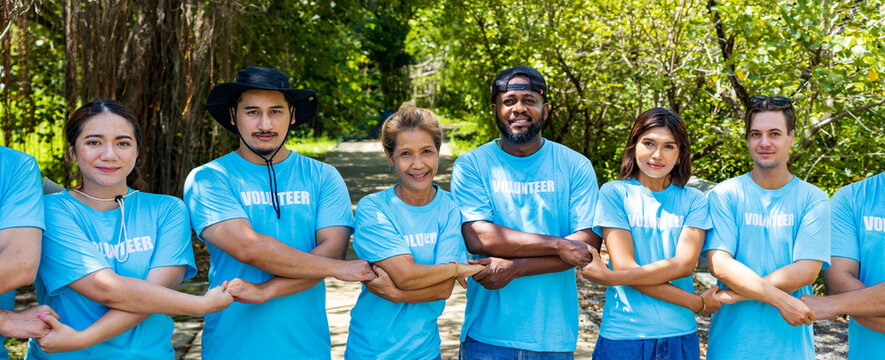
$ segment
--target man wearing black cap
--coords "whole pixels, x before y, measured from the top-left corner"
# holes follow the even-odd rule
[[[492,112],[502,137],[462,155],[455,161],[452,177],[452,193],[460,204],[463,217],[462,231],[469,251],[478,259],[470,261],[486,265],[485,269],[473,277],[467,291],[466,317],[461,332],[461,359],[468,360],[490,355],[494,358],[516,358],[571,359],[576,348],[578,328],[578,306],[574,267],[587,265],[591,260],[587,244],[598,248],[601,240],[591,229],[598,188],[592,164],[583,156],[559,144],[542,138],[540,132],[549,112],[546,83],[542,75],[530,67],[515,67],[500,72],[492,85]]]
[[[235,82],[219,84],[211,90],[207,103],[208,112],[224,127],[240,137],[240,146],[233,152],[193,170],[186,179],[184,195],[195,231],[206,243],[210,253],[210,287],[231,280],[227,291],[238,301],[222,312],[206,316],[202,342],[203,359],[330,359],[330,338],[325,309],[325,292],[323,278],[330,276],[346,281],[370,280],[376,277],[366,261],[342,261],[354,223],[348,192],[340,174],[331,166],[300,155],[284,148],[289,129],[312,118],[318,108],[314,90],[290,88],[288,76],[274,68],[250,67],[239,72]]]

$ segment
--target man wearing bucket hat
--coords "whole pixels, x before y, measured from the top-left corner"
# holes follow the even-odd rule
[[[595,173],[589,160],[577,152],[540,136],[541,128],[549,113],[546,97],[546,82],[540,73],[530,67],[514,67],[500,72],[492,84],[491,110],[502,137],[460,156],[454,163],[451,190],[461,207],[463,221],[462,230],[468,249],[475,257],[471,262],[486,265],[485,269],[473,276],[467,288],[466,316],[461,331],[461,359],[514,358],[573,359],[578,333],[578,305],[574,267],[587,265],[591,260],[588,243],[598,248],[602,239],[591,231],[598,189]]]
[[[206,243],[210,253],[210,286],[232,279],[227,291],[238,301],[222,312],[206,316],[202,342],[203,359],[266,359],[279,358],[330,359],[330,338],[325,309],[325,292],[323,278],[332,276],[345,281],[371,280],[376,276],[366,261],[342,261],[354,223],[348,192],[342,178],[332,166],[304,157],[285,148],[285,140],[290,129],[311,119],[318,108],[314,90],[290,88],[288,76],[274,68],[249,67],[239,72],[235,82],[218,84],[210,92],[206,108],[217,122],[240,138],[240,145],[235,151],[193,170],[186,179],[184,195],[196,233]]]

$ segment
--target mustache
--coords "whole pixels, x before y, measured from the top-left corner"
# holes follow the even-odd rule
[[[526,120],[524,121],[534,122],[534,119],[532,115],[528,114],[522,114],[518,115],[511,115],[509,119],[508,120],[509,124],[514,122],[516,118],[522,118],[519,120]]]

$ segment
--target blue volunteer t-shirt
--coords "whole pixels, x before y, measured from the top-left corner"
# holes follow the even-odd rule
[[[707,200],[703,193],[696,189],[671,185],[659,193],[651,191],[633,178],[626,180],[611,181],[601,186],[594,224],[594,231],[601,233],[603,227],[628,230],[632,234],[635,259],[640,266],[675,257],[680,233],[686,227],[709,230],[712,226],[708,211]],[[610,340],[629,340],[673,337],[697,332],[694,313],[689,309],[645,295],[629,286],[609,286],[606,292],[600,335]],[[694,293],[692,276],[674,280],[670,283],[690,293]]]
[[[816,187],[795,177],[779,189],[767,190],[757,185],[747,173],[717,185],[708,195],[713,228],[708,234],[704,250],[716,249],[728,252],[737,260],[763,277],[776,270],[799,260],[815,260],[823,262],[823,268],[829,267],[830,255],[830,207],[827,195]],[[775,307],[758,301],[748,300],[724,306],[712,317],[707,355],[707,359],[814,359],[813,334],[812,326],[793,327],[786,322]],[[805,286],[790,294],[796,298],[812,292],[811,286]]]
[[[356,210],[356,229],[353,242],[354,249],[359,257],[373,263],[400,255],[411,255],[416,263],[425,265],[444,264],[451,261],[466,262],[467,254],[462,235],[460,210],[449,193],[438,188],[435,197],[429,204],[422,206],[409,206],[394,193],[394,187],[369,195],[360,200]],[[352,312],[345,359],[436,359],[440,354],[440,340],[437,321],[445,306],[445,300],[421,303],[393,303],[371,293],[364,285]]]
[[[208,226],[227,220],[240,218],[249,220],[253,229],[258,233],[270,236],[301,251],[308,252],[316,247],[315,231],[332,226],[353,227],[353,216],[349,196],[343,180],[335,168],[293,152],[283,161],[274,165],[278,189],[277,194],[271,194],[267,167],[255,164],[232,152],[193,170],[186,180],[184,192],[193,227],[198,235]],[[331,342],[325,307],[325,288],[322,282],[312,288],[299,293],[270,300],[263,304],[234,303],[222,312],[206,315],[202,341],[202,355],[204,359],[273,359],[277,358],[330,359]],[[275,275],[241,262],[207,242],[210,257],[209,286],[216,286],[237,277],[253,283],[264,283]],[[281,218],[274,211],[271,196],[277,196],[280,204]]]
[[[487,221],[522,232],[564,237],[578,231],[591,228],[598,191],[597,181],[591,162],[580,154],[560,144],[545,139],[537,153],[524,157],[515,157],[501,150],[496,140],[479,147],[459,157],[454,164],[452,178],[452,193],[462,209],[462,222]],[[501,289],[489,290],[468,278],[466,314],[461,333],[462,343],[468,337],[490,345],[536,351],[572,352],[576,347],[578,328],[578,308],[575,270],[571,269],[565,271],[517,278]]]
[[[44,220],[43,201],[40,170],[34,158],[24,153],[6,147],[0,146],[0,230],[19,227],[32,227],[44,229]],[[8,310],[14,310],[15,290],[0,295],[0,308]],[[4,345],[5,337],[0,336],[0,359],[8,359],[8,354]]]
[[[45,211],[47,227],[43,237],[41,261],[35,286],[39,303],[48,305],[59,314],[61,322],[79,331],[86,329],[104,315],[111,308],[87,298],[70,288],[69,284],[99,270],[110,269],[119,275],[144,280],[152,268],[185,265],[186,269],[184,279],[192,277],[196,272],[187,210],[181,200],[170,196],[137,192],[126,197],[124,205],[127,238],[121,242],[121,210],[98,211],[80,202],[67,191],[45,196]],[[27,359],[171,359],[174,355],[172,344],[173,323],[170,316],[155,313],[133,328],[109,340],[80,351],[48,354],[42,351],[33,339],[28,344]]]
[[[885,253],[885,172],[847,186],[838,190],[832,199],[832,256],[849,258],[859,262],[859,280],[869,287],[885,281],[885,268],[882,264]],[[866,328],[852,319],[849,325],[849,350],[848,359],[876,359],[885,352],[885,334]]]

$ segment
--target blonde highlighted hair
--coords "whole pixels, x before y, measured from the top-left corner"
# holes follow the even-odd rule
[[[437,152],[441,149],[442,133],[438,118],[431,110],[423,108],[416,107],[414,103],[410,101],[402,104],[396,113],[389,117],[384,123],[381,130],[381,140],[383,148],[388,156],[392,156],[396,145],[396,138],[398,134],[404,131],[414,129],[423,130],[430,134],[434,142]]]

